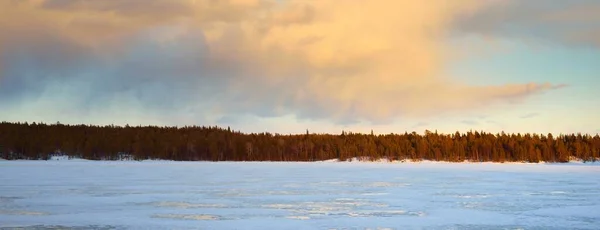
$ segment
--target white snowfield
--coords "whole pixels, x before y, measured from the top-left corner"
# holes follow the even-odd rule
[[[434,162],[410,163],[321,162],[305,163],[245,162],[214,163],[210,162],[132,161],[114,161],[57,160],[51,161],[0,161],[0,228],[47,229],[324,229],[600,229],[600,165],[579,163],[551,164],[438,163]]]

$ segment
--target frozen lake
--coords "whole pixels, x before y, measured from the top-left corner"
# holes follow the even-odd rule
[[[48,161],[0,161],[0,228],[23,227],[30,229],[51,229],[63,227],[82,229],[315,229],[600,229],[600,165],[566,164],[530,164],[370,163],[346,163],[326,162],[304,163],[259,163],[161,162],[153,161],[135,162]]]

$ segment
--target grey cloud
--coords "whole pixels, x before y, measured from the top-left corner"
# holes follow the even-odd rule
[[[105,55],[97,55],[92,48],[66,42],[58,38],[54,39],[50,36],[40,39],[27,40],[12,44],[3,43],[11,48],[0,53],[6,67],[0,70],[0,111],[17,111],[25,117],[30,117],[41,112],[36,110],[17,110],[23,104],[32,104],[32,101],[42,101],[49,106],[59,102],[63,111],[77,111],[73,116],[113,116],[120,113],[140,113],[161,120],[167,124],[194,124],[211,122],[226,123],[234,123],[245,115],[254,115],[264,117],[270,117],[289,114],[293,103],[289,88],[271,86],[253,76],[261,73],[245,68],[245,63],[238,63],[234,60],[222,61],[209,57],[210,51],[206,44],[201,30],[190,30],[166,42],[156,38],[161,34],[172,32],[167,28],[148,30],[122,41],[124,49]],[[291,78],[282,85],[297,86]]]
[[[461,123],[469,125],[478,125],[479,123],[478,121],[472,120],[465,120],[461,121]]]
[[[561,89],[566,87],[570,87],[569,86],[568,84],[560,84],[556,85],[552,86],[551,90],[552,89]]]
[[[489,115],[480,115],[476,117],[479,119],[485,119],[489,117]]]
[[[18,100],[22,97],[28,94],[35,94],[41,92],[43,88],[49,81],[64,80],[71,78],[77,73],[85,72],[86,65],[90,63],[85,60],[88,60],[93,57],[89,50],[79,47],[75,44],[69,44],[60,39],[48,34],[40,33],[39,37],[26,39],[21,40],[17,42],[8,40],[3,43],[4,50],[0,54],[3,66],[0,70],[0,97],[4,100]]]
[[[523,119],[538,117],[536,116],[540,116],[540,114],[538,113],[528,113],[530,114],[526,114],[522,116],[519,117]]]
[[[427,126],[430,124],[426,122],[420,122],[411,127],[414,129],[414,128],[418,128],[422,127]]]
[[[524,39],[544,40],[553,43],[588,45],[600,46],[600,34],[597,33],[600,22],[600,1],[592,0],[572,0],[568,1],[558,0],[515,0],[511,1],[500,1],[500,4],[496,4],[483,10],[477,11],[472,14],[461,17],[455,21],[455,32],[460,34],[465,33],[472,33],[476,34],[489,35],[493,37],[506,37]]]
[[[231,124],[229,125],[235,124],[239,124],[240,118],[233,116],[226,115],[221,117],[217,120],[217,123],[222,124]]]
[[[139,103],[136,108],[120,108],[124,109],[141,109],[150,113],[160,113],[166,116],[181,113],[184,109],[205,103],[228,103],[220,100],[224,97],[224,87],[235,68],[213,65],[206,57],[207,50],[200,34],[190,33],[169,44],[161,44],[148,38],[148,34],[135,37],[126,42],[127,50],[120,52],[116,55],[102,58],[98,57],[88,48],[49,39],[21,43],[2,53],[5,66],[0,73],[4,77],[0,83],[0,105],[8,111],[8,107],[19,106],[21,99],[34,100],[40,97],[58,97],[54,101],[65,101],[71,103],[70,107],[86,111],[95,110],[125,101],[133,101]],[[52,92],[54,88],[64,92]]]

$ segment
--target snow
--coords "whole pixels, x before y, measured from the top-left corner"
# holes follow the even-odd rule
[[[156,229],[574,229],[597,229],[600,224],[600,166],[596,164],[573,163],[563,164],[520,164],[419,162],[415,163],[381,162],[315,162],[309,163],[239,162],[108,161],[56,160],[46,161],[0,161],[0,228],[22,227],[29,229],[75,228]]]

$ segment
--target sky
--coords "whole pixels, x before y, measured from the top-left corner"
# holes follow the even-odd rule
[[[246,132],[297,133],[339,133],[343,131],[386,133],[423,132],[428,130],[446,133],[473,131],[520,133],[600,133],[600,0],[464,0],[444,1],[398,0],[13,0],[0,0],[0,121],[60,123],[67,124],[184,126],[189,125],[216,125]]]

